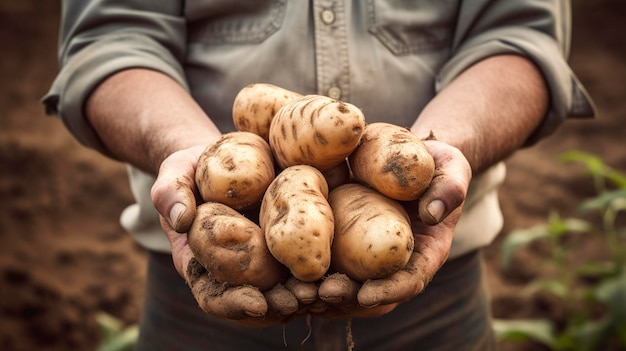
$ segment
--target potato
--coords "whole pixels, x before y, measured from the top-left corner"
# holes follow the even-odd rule
[[[387,123],[379,122],[367,125],[361,139],[361,143],[348,158],[353,177],[357,180],[374,188],[384,195],[397,200],[409,201],[418,199],[430,185],[435,172],[435,163],[422,140],[405,128]]]
[[[195,178],[199,192],[203,200],[223,203],[237,210],[242,210],[259,205],[265,191],[275,176],[273,155],[268,144],[259,136],[254,133],[237,131],[225,134],[215,143],[207,147],[199,158]]]
[[[251,285],[257,287],[262,291],[268,290],[288,278],[288,270],[275,259],[268,250],[263,233],[259,226],[228,206],[214,202],[207,202],[198,206],[196,216],[188,233],[189,246],[198,262],[220,282],[235,286],[244,285]]]
[[[330,169],[322,172],[327,182],[329,190],[330,191],[339,186],[347,183],[351,181],[351,176],[349,166],[346,159],[344,161]]]
[[[328,186],[321,172],[311,166],[303,165],[297,165],[287,168],[278,174],[267,190],[262,201],[259,217],[260,225],[263,230],[269,250],[276,259],[288,267],[295,278],[305,282],[312,282],[322,277],[329,268],[334,224],[332,211],[327,201],[328,191]]]
[[[406,265],[413,251],[414,245],[414,239],[408,214],[400,203],[381,194],[375,190],[360,184],[353,183],[338,187],[329,194],[329,200],[335,221],[334,240],[332,246],[332,257],[331,268],[350,277],[355,280],[362,281],[387,277]]]
[[[254,133],[269,141],[269,132],[270,124],[276,112],[288,102],[303,95],[271,84],[264,83],[248,84],[235,97],[232,110],[232,115],[235,128],[239,131],[245,131]]]
[[[356,106],[319,95],[307,95],[288,103],[276,113],[270,127],[269,142],[278,164],[283,168],[299,164],[310,165],[322,171],[326,171],[342,162],[354,149],[358,144],[365,126],[364,114]]]

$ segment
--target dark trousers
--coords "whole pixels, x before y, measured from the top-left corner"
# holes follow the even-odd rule
[[[149,266],[138,350],[196,351],[223,350],[347,350],[346,321],[313,318],[307,326],[307,319],[300,319],[283,326],[279,325],[262,329],[249,329],[228,321],[218,320],[207,315],[201,311],[183,280],[175,270],[169,255],[150,253]],[[381,317],[368,319],[355,319],[350,323],[355,350],[451,350],[457,351],[478,350],[495,350],[495,342],[490,323],[489,303],[484,284],[481,256],[478,252],[472,252],[445,264],[422,294],[400,305],[390,313]]]

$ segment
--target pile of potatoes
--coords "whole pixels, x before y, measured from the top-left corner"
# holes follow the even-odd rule
[[[304,282],[314,282],[331,273],[342,273],[357,281],[387,277],[406,265],[413,250],[414,240],[409,217],[401,202],[415,200],[429,187],[434,173],[434,161],[421,140],[405,128],[386,123],[366,123],[362,111],[354,105],[319,95],[303,95],[269,84],[251,84],[240,91],[233,104],[233,120],[237,131],[225,134],[218,142],[207,147],[199,159],[195,180],[203,200],[188,235],[189,244],[197,260],[222,283],[233,285],[251,285],[265,291],[286,280],[290,275]]]

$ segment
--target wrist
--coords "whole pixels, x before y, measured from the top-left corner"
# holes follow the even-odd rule
[[[132,164],[145,171],[155,174],[166,157],[179,150],[198,145],[206,145],[217,139],[221,134],[218,129],[185,89],[177,82],[162,73],[145,69],[130,69],[111,76],[97,87],[87,100],[86,109],[87,118],[107,148],[110,155],[118,160]]]
[[[522,146],[527,139],[540,124],[547,111],[549,97],[546,85],[539,71],[534,64],[521,56],[509,55],[489,57],[470,67],[447,86],[425,107],[411,129],[413,133],[423,138],[432,133],[437,140],[451,145],[459,149],[468,160],[474,173],[480,172],[507,157]]]

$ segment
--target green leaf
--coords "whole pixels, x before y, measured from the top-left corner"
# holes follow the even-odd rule
[[[624,271],[619,275],[603,281],[596,287],[594,291],[596,298],[609,306],[610,313],[616,317],[621,323],[626,323],[626,271]]]
[[[606,175],[607,179],[620,188],[626,188],[626,177],[624,174],[617,171],[611,170]]]
[[[551,237],[558,238],[566,234],[577,233],[585,233],[590,231],[592,227],[590,223],[586,221],[579,219],[575,218],[561,219],[557,212],[551,212],[548,219],[548,228]]]
[[[583,201],[580,205],[578,209],[583,213],[594,211],[603,211],[611,206],[614,202],[619,201],[617,203],[619,209],[623,209],[622,201],[626,198],[626,187],[621,189],[617,189],[612,191],[608,191],[604,193],[590,199]]]
[[[99,345],[97,351],[130,351],[134,350],[139,334],[139,329],[137,325],[133,325],[123,328],[123,324],[122,321],[111,315],[104,312],[101,312],[96,315],[96,319],[101,331],[101,340]]]
[[[518,229],[513,231],[508,234],[503,243],[501,249],[501,257],[502,263],[505,268],[508,268],[516,251],[534,241],[542,238],[546,238],[550,236],[550,232],[546,224],[539,225],[523,229]]]
[[[544,319],[523,319],[515,320],[493,319],[493,325],[494,331],[497,339],[501,341],[506,340],[518,341],[525,340],[530,340],[538,342],[547,346],[552,346],[555,341],[554,327],[551,321]]]
[[[548,228],[551,237],[557,238],[561,236],[567,232],[567,228],[566,224],[560,217],[557,213],[551,212],[549,216],[548,223]]]
[[[610,203],[610,209],[616,213],[622,211],[626,210],[626,195],[626,191],[624,194],[625,196],[616,198]]]
[[[586,167],[587,171],[593,174],[600,175],[605,173],[605,169],[606,167],[602,159],[589,153],[581,151],[574,150],[565,152],[560,156],[560,160],[565,163],[578,163],[582,164]]]
[[[575,218],[569,218],[564,221],[565,228],[568,233],[586,233],[591,231],[592,227],[591,223],[587,221]]]
[[[608,278],[617,273],[618,269],[615,263],[610,261],[600,262],[589,261],[582,264],[577,268],[577,273],[580,277],[589,278]]]
[[[117,334],[113,337],[108,339],[105,343],[102,343],[98,349],[98,351],[131,351],[135,349],[139,333],[139,329],[138,325],[133,325],[126,328],[121,332]]]
[[[538,291],[546,291],[557,296],[558,297],[563,298],[571,293],[568,286],[562,282],[554,279],[539,279],[541,280],[536,280],[527,285],[524,289],[525,292],[530,294],[534,293]]]
[[[589,173],[596,177],[602,177],[608,180],[613,184],[621,188],[626,188],[626,175],[606,165],[603,160],[599,157],[589,153],[581,151],[571,150],[560,155],[560,160],[565,163],[579,163],[584,165]]]
[[[598,321],[590,320],[586,321],[580,325],[574,326],[568,329],[566,333],[573,342],[576,350],[585,351],[593,351],[600,350],[604,348],[607,337],[610,332],[612,322],[610,318],[604,318]]]
[[[551,218],[549,224],[550,231],[552,237],[558,238],[563,236],[567,234],[576,234],[587,233],[591,231],[592,225],[587,221],[575,218],[569,218],[564,220],[559,218],[557,219]]]
[[[549,224],[541,224],[527,228],[513,230],[506,237],[501,247],[501,261],[505,269],[509,267],[513,256],[516,251],[536,240],[560,236],[567,233],[583,233],[591,231],[592,227],[590,223],[586,221],[574,218],[563,220],[555,214],[551,214],[549,220]]]
[[[100,328],[100,331],[103,338],[107,338],[120,332],[123,326],[122,322],[120,320],[109,314],[104,312],[101,312],[96,315],[96,321]]]

